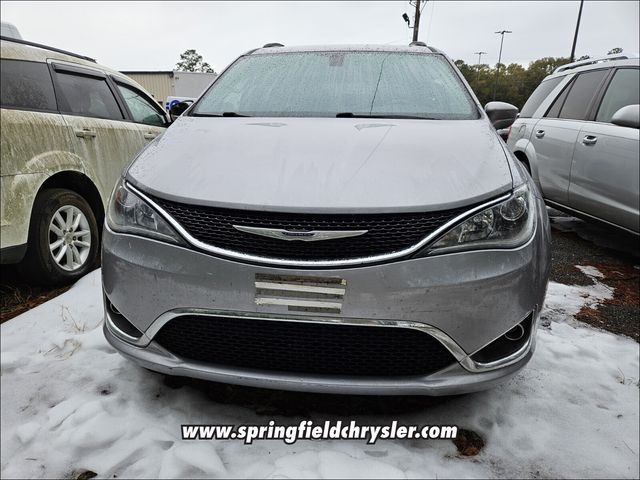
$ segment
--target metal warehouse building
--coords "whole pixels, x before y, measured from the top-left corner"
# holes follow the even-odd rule
[[[160,104],[164,105],[165,100],[169,97],[173,96],[180,97],[198,97],[213,81],[218,75],[214,73],[171,71],[122,71],[121,73],[125,74],[144,87]]]

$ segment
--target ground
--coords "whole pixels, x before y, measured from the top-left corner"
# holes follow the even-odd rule
[[[325,477],[467,477],[548,478],[552,477],[639,478],[639,368],[636,258],[626,256],[624,244],[613,249],[599,247],[597,243],[614,244],[564,217],[557,217],[554,235],[554,272],[543,311],[537,350],[530,364],[509,382],[486,392],[448,398],[337,396],[271,391],[192,381],[175,381],[139,368],[117,354],[105,341],[101,331],[102,310],[99,271],[92,272],[63,294],[1,325],[2,404],[0,473],[3,478],[33,477],[89,478],[94,472],[101,478],[158,477],[259,477],[282,478]],[[239,441],[183,441],[180,437],[180,424],[267,424],[271,419],[283,424],[296,424],[303,419],[319,422],[338,419],[380,424],[395,420],[408,424],[457,424],[475,442],[477,454],[465,457],[451,440],[378,441],[374,446],[361,441],[299,441],[291,446],[279,441],[257,441],[248,446]]]

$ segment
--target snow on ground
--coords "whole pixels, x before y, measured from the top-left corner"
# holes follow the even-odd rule
[[[303,417],[268,415],[246,404],[222,403],[191,386],[171,390],[160,376],[139,368],[118,355],[103,338],[101,328],[102,311],[99,270],[85,277],[66,293],[6,323],[1,326],[2,411],[1,420],[1,477],[70,477],[86,470],[97,472],[99,477],[269,477],[273,478],[336,477],[552,477],[639,477],[639,357],[636,342],[585,326],[571,318],[584,304],[595,304],[611,295],[610,289],[597,281],[597,272],[587,269],[597,283],[589,287],[550,284],[536,354],[528,366],[511,381],[489,391],[422,404],[398,411],[399,400],[392,397],[381,400],[390,406],[388,414],[367,412],[356,416],[359,423],[378,423],[396,420],[409,424],[454,424],[476,431],[485,438],[486,446],[477,457],[460,457],[450,440],[379,441],[373,446],[360,441],[301,441],[289,446],[280,441],[256,441],[248,447],[238,441],[181,441],[180,424],[265,424],[272,418],[281,423],[297,423]],[[339,418],[332,414],[311,413],[315,423]],[[349,404],[355,399],[341,396],[334,401]]]

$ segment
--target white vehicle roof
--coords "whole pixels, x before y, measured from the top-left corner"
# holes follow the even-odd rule
[[[0,36],[13,38],[18,39],[23,39],[19,31],[15,25],[11,23],[2,21],[0,24]]]
[[[306,52],[355,51],[353,52],[367,51],[374,52],[378,51],[382,52],[435,53],[443,53],[437,48],[423,44],[422,42],[417,42],[420,44],[406,45],[380,45],[374,44],[356,45],[352,44],[336,45],[323,45],[293,46],[289,47],[285,46],[268,46],[273,44],[268,44],[264,47],[256,49],[250,52],[252,55],[257,54],[277,53]]]
[[[71,63],[92,69],[96,69],[100,71],[122,80],[135,86],[151,97],[149,93],[135,81],[119,72],[108,67],[99,64],[92,58],[52,47],[22,40],[5,37],[3,36],[0,43],[0,57],[3,59],[32,61],[37,62],[46,62],[50,60],[67,63]]]
[[[545,80],[556,77],[604,67],[631,66],[636,66],[640,65],[640,57],[636,54],[615,54],[613,55],[609,55],[591,58],[563,65],[555,69],[553,73],[546,77]]]

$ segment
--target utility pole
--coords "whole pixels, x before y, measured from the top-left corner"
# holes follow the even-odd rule
[[[497,90],[499,73],[501,62],[501,58],[503,46],[504,36],[507,33],[512,33],[512,31],[504,30],[500,31],[497,31],[493,33],[502,35],[501,36],[501,40],[499,54],[498,63],[496,67],[496,72],[494,84],[493,99],[494,101],[495,99]]]
[[[415,13],[414,17],[413,34],[413,40],[411,41],[418,41],[419,27],[421,11],[420,8],[421,0],[415,0]]]
[[[412,1],[410,0],[409,3],[410,5],[415,6],[414,23],[413,27],[411,26],[410,19],[407,13],[403,13],[402,17],[407,24],[408,28],[413,30],[413,38],[412,42],[417,42],[418,40],[420,19],[422,10],[426,4],[428,0],[416,0]]]
[[[570,62],[574,62],[575,58],[575,52],[577,41],[582,12],[584,1],[585,0],[581,0],[580,3],[577,21],[574,36],[571,53],[570,58]]]
[[[479,51],[480,52],[475,52],[473,53],[478,55],[477,72],[476,82],[477,81],[479,80],[479,71],[481,63],[481,56],[485,54],[487,54],[487,52]]]

